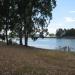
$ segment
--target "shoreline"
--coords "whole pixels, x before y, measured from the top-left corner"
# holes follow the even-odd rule
[[[58,39],[75,39],[75,37],[55,37]]]
[[[63,46],[57,47],[53,49],[54,48],[46,48],[33,46],[27,46],[27,47],[24,45],[20,45],[16,43],[15,45],[15,43],[11,45],[6,45],[6,43],[5,42],[1,42],[0,40],[0,48],[1,46],[4,47],[16,47],[29,48],[33,49],[37,50],[35,49],[45,51],[45,50],[48,51],[57,51],[70,52],[75,52],[74,50],[70,48],[67,46]],[[70,50],[67,49],[69,48]],[[65,47],[66,47],[66,48],[65,49]]]

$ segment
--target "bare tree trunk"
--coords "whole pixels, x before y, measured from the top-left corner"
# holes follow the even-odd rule
[[[22,38],[20,38],[20,45],[24,45],[22,43]]]
[[[22,40],[22,24],[19,32],[20,44],[21,45],[23,45]]]
[[[6,30],[5,28],[6,35],[6,39],[7,45],[9,45],[8,36],[8,28],[7,17],[6,19]]]
[[[27,48],[28,44],[28,33],[25,32],[25,45]]]
[[[20,42],[19,40],[21,46],[22,44],[23,46],[22,42],[22,36],[23,35],[19,34]]]
[[[7,29],[6,30],[6,38],[7,46],[9,44],[8,40]]]

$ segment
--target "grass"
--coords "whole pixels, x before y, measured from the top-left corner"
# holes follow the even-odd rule
[[[49,50],[45,50],[31,47],[27,47],[27,48],[23,46],[11,46],[1,45],[0,48],[0,75],[75,75],[75,53],[69,52],[55,51]]]

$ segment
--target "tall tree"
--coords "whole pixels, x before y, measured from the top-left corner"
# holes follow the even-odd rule
[[[0,13],[0,17],[3,29],[4,29],[6,34],[5,33],[6,36],[6,40],[8,46],[8,32],[9,30],[13,31],[15,27],[16,21],[16,14],[17,14],[16,9],[16,5],[15,1],[17,0],[1,0],[0,3],[0,11],[1,9]]]
[[[18,35],[20,39],[20,45],[22,45],[22,22],[23,22],[19,13],[18,12],[18,1],[17,0],[13,0],[13,4],[12,2],[11,6],[12,4],[11,8],[12,6],[11,13],[11,15],[12,13],[11,20],[12,18],[10,28],[12,32],[16,32]]]
[[[2,23],[3,25],[2,18],[2,2],[0,0],[0,31],[1,31],[3,27]]]
[[[4,24],[3,25],[6,33],[6,37],[7,43],[8,45],[8,35],[7,35],[9,28],[12,32],[13,31],[16,29],[17,26],[19,32],[20,42],[21,45],[22,43],[22,32],[25,37],[25,44],[27,47],[28,43],[28,37],[30,37],[30,36],[34,38],[35,36],[36,38],[36,34],[39,33],[39,36],[42,37],[43,37],[44,33],[47,32],[47,28],[48,24],[52,18],[52,11],[56,6],[56,1],[54,0],[0,0],[0,10],[2,10],[0,13],[0,15]]]
[[[1,15],[0,19],[3,19],[1,21],[3,25],[2,24],[4,31],[5,29],[5,34],[6,32],[5,36],[6,34],[6,40],[8,45],[8,31],[10,26],[10,22],[11,18],[10,13],[11,4],[11,0],[1,0],[0,3],[1,8],[0,9],[1,9],[0,14]]]
[[[47,28],[48,24],[47,24],[52,18],[52,11],[55,7],[56,5],[56,1],[54,0],[19,0],[18,5],[18,10],[23,22],[24,22],[24,28],[25,42],[26,47],[28,44],[27,45],[28,41],[28,37],[32,34],[35,35],[37,32],[37,30],[40,35],[42,32],[42,36],[44,33],[43,33]],[[38,31],[39,30],[41,31]]]
[[[8,33],[7,35],[8,31],[9,21],[9,0],[4,0],[3,3],[2,15],[4,22],[4,24],[6,36],[7,45],[8,43]]]

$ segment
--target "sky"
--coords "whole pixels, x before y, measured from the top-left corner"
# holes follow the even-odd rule
[[[75,0],[56,0],[57,5],[55,9],[53,10],[52,14],[52,16],[53,14],[52,19],[48,27],[49,34],[50,33],[56,33],[56,30],[60,28],[64,29],[64,28],[68,29],[73,28],[75,28]]]

